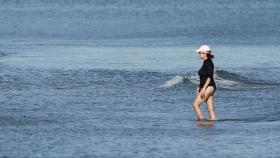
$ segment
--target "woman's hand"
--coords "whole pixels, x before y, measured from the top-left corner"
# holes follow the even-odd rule
[[[205,95],[206,88],[202,88],[200,92],[201,93],[200,96],[202,99],[206,96]]]
[[[200,95],[199,94],[199,87],[197,87],[196,92],[196,96]]]

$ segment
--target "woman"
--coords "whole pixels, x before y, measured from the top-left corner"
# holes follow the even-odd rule
[[[198,72],[200,79],[200,83],[196,91],[196,98],[193,103],[193,106],[197,116],[198,121],[203,120],[204,120],[204,117],[202,112],[200,108],[201,103],[205,101],[207,105],[208,113],[209,111],[209,119],[212,121],[216,120],[216,115],[214,109],[214,93],[216,89],[215,81],[214,80],[213,75],[214,69],[214,65],[211,59],[214,58],[214,57],[209,46],[205,45],[203,45],[196,51],[199,53],[199,57],[203,60],[203,64],[199,71]]]

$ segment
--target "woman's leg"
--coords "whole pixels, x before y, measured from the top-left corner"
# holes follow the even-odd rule
[[[210,87],[207,87],[205,96],[209,96],[206,101],[207,107],[209,114],[209,119],[212,120],[216,120],[216,114],[214,108],[214,90],[212,86],[208,86]]]
[[[198,121],[199,120],[203,120],[204,118],[203,114],[200,108],[200,106],[203,101],[204,100],[200,97],[200,93],[198,94],[197,94],[196,98],[193,103],[193,106],[197,116]]]

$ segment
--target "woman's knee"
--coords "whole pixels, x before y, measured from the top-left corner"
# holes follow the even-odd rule
[[[210,112],[214,111],[214,109],[213,105],[208,105],[207,108],[208,112]]]
[[[207,103],[207,108],[209,112],[212,111],[214,111],[214,97],[212,94],[208,99],[206,103]]]
[[[194,101],[192,105],[193,105],[194,108],[199,108],[200,106],[200,104],[195,101]]]

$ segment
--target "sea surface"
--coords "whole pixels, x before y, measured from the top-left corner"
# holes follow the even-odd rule
[[[28,157],[67,158],[73,157],[90,158],[186,158],[211,158],[224,157],[233,158],[280,157],[280,136],[280,80],[280,2],[276,0],[236,0],[232,1],[216,0],[140,0],[59,0],[55,1],[35,0],[0,0],[0,158],[24,158]],[[209,44],[214,53],[215,72],[214,76],[217,87],[215,94],[215,106],[218,122],[197,122],[192,103],[195,98],[195,90],[199,81],[197,73],[202,63],[195,51],[201,44]],[[207,119],[208,113],[204,102],[201,107]]]

